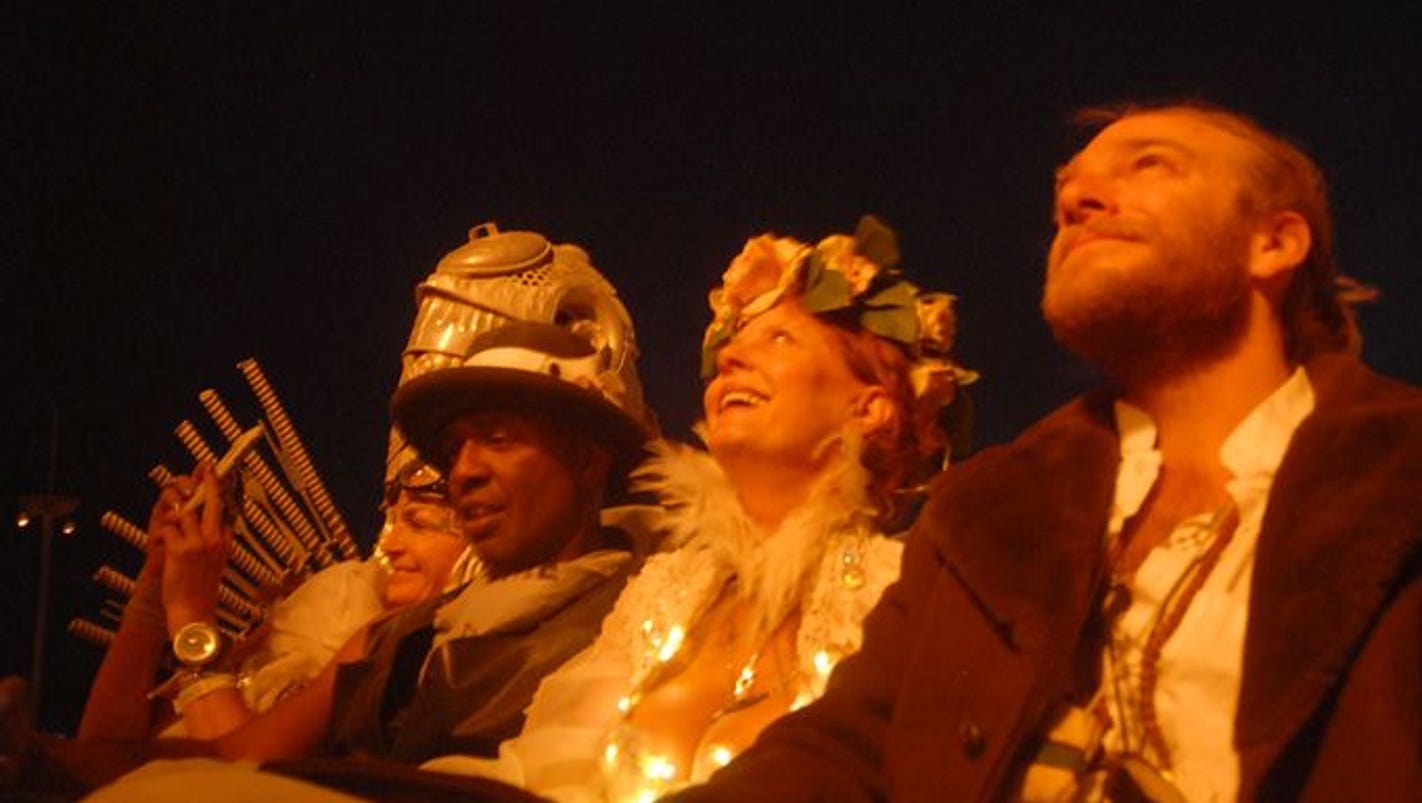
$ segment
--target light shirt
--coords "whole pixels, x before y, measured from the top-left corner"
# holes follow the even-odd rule
[[[386,575],[374,559],[342,561],[313,574],[287,596],[271,604],[266,615],[266,634],[258,645],[240,664],[237,687],[248,709],[254,713],[262,713],[305,686],[325,668],[338,651],[355,632],[386,611],[381,591]],[[185,722],[180,716],[159,734],[159,738],[189,738]]]
[[[1221,446],[1220,460],[1231,476],[1225,487],[1240,515],[1237,530],[1159,655],[1155,704],[1162,733],[1170,754],[1175,784],[1191,803],[1234,800],[1238,795],[1239,759],[1233,743],[1234,721],[1238,704],[1252,572],[1258,536],[1275,474],[1296,428],[1314,409],[1314,394],[1304,371],[1300,367],[1235,428]],[[1215,511],[1203,511],[1180,522],[1161,545],[1152,550],[1130,579],[1130,604],[1114,622],[1110,645],[1103,655],[1102,696],[1113,724],[1103,739],[1107,752],[1143,752],[1137,691],[1142,650],[1161,612],[1161,606],[1212,542]],[[1146,412],[1118,400],[1115,409],[1122,454],[1108,536],[1113,541],[1143,503],[1160,475],[1161,457],[1156,448],[1157,428]]]

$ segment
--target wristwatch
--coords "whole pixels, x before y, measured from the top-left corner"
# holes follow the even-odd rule
[[[179,629],[172,639],[172,653],[180,665],[192,669],[200,669],[211,666],[220,659],[226,650],[227,640],[213,622],[197,621],[185,625]]]

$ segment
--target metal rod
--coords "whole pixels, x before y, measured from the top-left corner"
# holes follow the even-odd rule
[[[174,474],[166,465],[159,463],[150,469],[147,476],[160,490],[173,480]]]
[[[116,637],[116,632],[102,625],[83,618],[74,618],[68,624],[68,632],[73,635],[100,647],[108,647]]]
[[[41,532],[40,561],[30,683],[34,709],[39,719],[43,719],[43,678],[49,598],[49,587],[52,569],[52,538],[54,510],[45,510],[41,516]],[[54,499],[58,457],[59,421],[59,411],[57,405],[52,410],[48,472],[46,483],[46,497]]]
[[[317,551],[322,541],[316,525],[303,513],[287,489],[259,453],[251,451],[243,456],[243,468],[257,483],[261,491],[276,509],[268,514],[274,518],[278,515],[287,528],[295,532],[301,543],[303,553]],[[242,429],[219,395],[209,388],[198,395],[200,401],[222,433],[230,442],[241,435]],[[258,526],[258,534],[265,537],[270,534]],[[275,450],[278,444],[268,442]],[[244,505],[244,516],[250,517]]]
[[[274,430],[282,450],[286,453],[298,474],[300,489],[308,497],[343,556],[350,558],[359,555],[355,543],[343,518],[335,506],[273,388],[265,376],[256,360],[250,358],[238,363],[238,369],[242,372]]]
[[[129,521],[115,511],[110,510],[103,513],[100,520],[101,527],[107,530],[141,552],[146,550],[147,536],[146,532],[137,525]]]

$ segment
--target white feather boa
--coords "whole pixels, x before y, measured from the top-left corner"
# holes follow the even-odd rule
[[[790,513],[775,533],[767,533],[746,516],[736,491],[716,461],[706,451],[661,440],[652,447],[653,454],[633,475],[635,489],[655,493],[667,510],[666,534],[661,550],[690,550],[737,579],[737,593],[750,604],[761,633],[770,632],[805,600],[831,541],[830,535],[867,537],[875,534],[874,510],[867,493],[871,477],[859,461],[858,440],[846,437],[838,455],[815,483],[805,504]]]

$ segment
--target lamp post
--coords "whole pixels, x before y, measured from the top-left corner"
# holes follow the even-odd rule
[[[78,508],[79,500],[73,497],[48,493],[19,497],[21,510],[19,522],[22,529],[35,520],[40,522],[40,561],[33,647],[33,657],[30,681],[31,695],[36,712],[41,711],[45,642],[48,614],[50,581],[52,570],[52,543],[55,523],[62,520],[61,530],[66,535],[74,533],[74,524],[66,518]]]
[[[37,716],[42,715],[42,685],[52,565],[52,545],[55,523],[62,520],[61,531],[66,536],[75,533],[75,524],[67,518],[79,507],[79,499],[54,493],[57,468],[59,428],[59,416],[56,408],[52,418],[48,477],[46,493],[19,496],[20,511],[16,523],[20,529],[25,529],[37,519],[40,523],[40,561],[30,680],[31,698]]]

